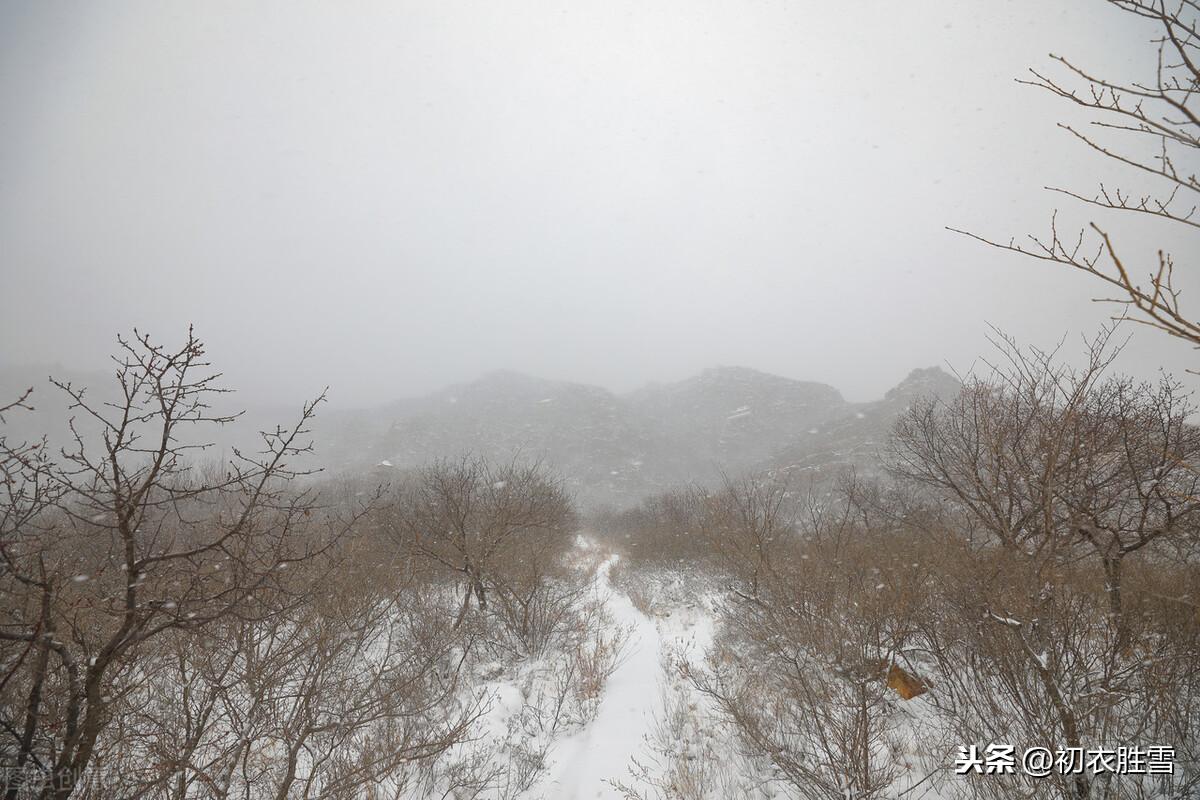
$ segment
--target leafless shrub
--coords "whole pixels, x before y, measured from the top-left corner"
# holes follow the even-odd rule
[[[585,715],[590,719],[594,714],[604,687],[621,662],[629,639],[629,630],[605,625],[592,627],[593,635],[576,646],[572,654],[570,670],[575,677],[573,685],[576,698],[586,710]]]
[[[565,624],[583,581],[563,563],[565,554],[574,543],[575,515],[565,489],[539,464],[522,464],[516,461],[497,467],[481,458],[464,457],[456,461],[442,461],[420,471],[414,479],[401,487],[390,520],[392,536],[402,549],[462,583],[462,600],[456,623],[461,625],[473,603],[481,615],[492,614],[529,655],[541,652]]]
[[[536,657],[569,643],[572,626],[577,624],[580,607],[590,587],[590,577],[565,562],[560,548],[544,547],[536,541],[527,541],[505,553],[504,559],[493,564],[493,595],[496,599],[490,614],[512,641],[512,649],[520,655]]]
[[[904,600],[912,591],[910,571],[868,552],[885,546],[876,536],[864,544],[862,538],[835,558],[832,552],[813,546],[791,546],[786,556],[780,551],[768,568],[749,568],[750,581],[738,588],[721,618],[724,632],[703,667],[685,663],[684,674],[736,731],[747,748],[771,760],[793,792],[807,798],[876,797],[895,791],[901,772],[896,753],[904,747],[904,732],[894,713],[898,699],[887,685],[888,666],[907,659],[913,632],[909,618],[919,604]],[[891,566],[887,572],[871,564]]]
[[[670,491],[646,499],[637,507],[618,512],[608,511],[594,515],[591,523],[607,544],[622,554],[621,569],[696,567],[707,563],[713,556],[712,547],[700,536],[701,500],[705,490],[693,487]]]

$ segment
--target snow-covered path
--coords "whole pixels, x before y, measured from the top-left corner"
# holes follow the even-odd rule
[[[660,660],[661,640],[655,623],[638,610],[624,593],[614,590],[609,581],[608,572],[620,556],[613,555],[597,570],[597,588],[606,594],[606,603],[617,624],[632,629],[625,658],[608,680],[596,718],[585,729],[556,745],[542,795],[548,799],[561,800],[622,797],[607,781],[627,779],[631,757],[639,753],[661,702],[660,683],[662,670]]]

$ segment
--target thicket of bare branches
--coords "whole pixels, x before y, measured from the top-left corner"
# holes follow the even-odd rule
[[[768,475],[729,481],[716,490],[690,490],[615,518],[648,534],[625,568],[652,572],[672,560],[682,541],[699,550],[719,599],[717,639],[705,658],[681,661],[680,669],[713,716],[734,734],[746,758],[771,764],[760,776],[796,798],[884,797],[936,787],[939,796],[1006,798],[1141,798],[1188,795],[1200,786],[1200,614],[1196,609],[1200,432],[1189,423],[1195,408],[1176,382],[1141,383],[1107,373],[1114,350],[1109,327],[1092,342],[1087,363],[1077,370],[1060,365],[1056,352],[1027,351],[1000,337],[999,358],[989,373],[968,378],[958,398],[915,402],[895,427],[889,482],[866,482],[848,474],[838,485],[796,487]],[[988,775],[962,779],[949,774],[959,745],[1063,748],[1174,747],[1175,775],[1052,774],[1046,778]],[[635,575],[622,577],[628,586],[646,582]]]
[[[223,470],[204,472],[188,462],[191,455],[203,449],[203,428],[229,423],[233,418],[215,413],[209,403],[222,392],[204,360],[203,345],[189,333],[186,343],[175,351],[140,335],[120,340],[121,354],[115,359],[120,401],[104,404],[92,403],[82,388],[56,383],[71,401],[73,445],[52,456],[43,444],[0,442],[4,478],[0,589],[4,599],[0,638],[6,643],[2,677],[6,760],[16,768],[6,780],[5,795],[67,798],[92,765],[95,751],[114,721],[113,709],[142,677],[140,664],[160,641],[179,631],[191,631],[246,612],[246,601],[257,593],[277,590],[281,571],[323,552],[354,520],[324,516],[306,492],[289,490],[291,459],[306,450],[305,429],[321,398],[305,406],[296,425],[263,434],[261,452],[238,454]],[[322,521],[319,535],[313,525],[314,514]],[[37,785],[21,786],[29,775]]]
[[[419,794],[435,787],[444,775],[434,768],[445,753],[473,736],[471,726],[486,709],[486,697],[464,687],[463,663],[471,643],[452,628],[454,607],[441,599],[439,590],[406,573],[368,538],[357,535],[330,553],[287,569],[287,579],[274,590],[255,593],[249,613],[221,619],[194,635],[172,637],[145,662],[114,715],[125,734],[111,737],[97,756],[106,773],[87,797],[111,797],[119,774],[123,796],[176,798],[205,797],[361,797],[366,786],[387,794]]]
[[[889,673],[908,663],[914,616],[924,610],[926,580],[914,558],[914,539],[891,530],[863,528],[856,483],[852,480],[823,498],[797,491],[771,479],[743,479],[707,496],[705,536],[722,555],[729,582],[721,614],[722,634],[704,664],[683,663],[683,674],[712,705],[719,718],[731,726],[749,752],[767,759],[790,795],[807,798],[879,797],[901,786],[902,759],[896,757],[907,745],[907,736],[894,711],[898,699],[887,686]]]
[[[1056,365],[1054,353],[1020,350],[1007,339],[998,343],[1004,360],[986,377],[969,379],[956,401],[918,404],[897,424],[893,462],[899,474],[927,487],[971,516],[976,530],[959,556],[975,567],[970,573],[947,572],[937,623],[924,624],[926,643],[945,677],[937,697],[966,738],[976,741],[1005,736],[1025,747],[1048,742],[1071,748],[1170,742],[1182,762],[1195,765],[1200,749],[1196,734],[1200,639],[1195,599],[1195,548],[1200,530],[1199,431],[1188,422],[1195,409],[1176,383],[1165,378],[1155,386],[1105,374],[1113,354],[1107,331],[1093,341],[1087,365],[1076,370]],[[1157,789],[1131,778],[1109,788],[1110,776],[1083,775],[1045,779],[1027,788],[1050,797],[1151,796]],[[1192,766],[1180,780],[1193,784],[1198,780]]]
[[[577,519],[564,485],[540,464],[514,461],[497,466],[482,458],[470,455],[430,464],[400,486],[386,517],[390,535],[398,547],[437,574],[461,584],[461,599],[455,625],[462,625],[473,606],[478,614],[500,620],[522,653],[538,655],[571,623],[573,610],[586,583],[566,560],[575,542]]]
[[[310,447],[305,433],[321,399],[305,406],[296,425],[263,433],[259,452],[235,452],[229,464],[202,463],[208,429],[235,421],[211,408],[223,391],[191,334],[180,349],[169,349],[141,335],[121,342],[115,370],[119,400],[94,404],[83,388],[58,383],[72,404],[71,447],[52,454],[44,441],[15,442],[0,434],[0,788],[5,800],[87,798],[331,798],[514,795],[536,782],[555,732],[582,725],[594,714],[602,687],[619,660],[624,639],[591,589],[593,564],[574,564],[575,511],[559,480],[538,464],[494,465],[473,457],[432,465],[394,488],[320,482],[288,466]],[[510,742],[481,741],[480,722],[494,700],[480,682],[537,656],[543,660],[520,671],[525,705],[509,721],[519,735]],[[0,409],[0,418],[33,408],[27,393]]]
[[[1004,362],[985,379],[969,379],[958,398],[948,404],[929,401],[916,405],[896,426],[894,466],[901,475],[946,493],[970,512],[983,531],[1002,547],[1025,556],[1037,565],[1052,565],[1090,556],[1102,567],[1114,629],[1122,640],[1128,617],[1122,586],[1123,569],[1128,557],[1158,542],[1192,552],[1200,519],[1200,478],[1195,469],[1200,452],[1200,431],[1188,422],[1196,410],[1178,383],[1165,377],[1156,385],[1105,375],[1116,350],[1109,346],[1111,328],[1092,342],[1087,364],[1079,370],[1055,364],[1055,352],[1021,351],[1009,339],[998,342]]]
[[[622,554],[620,570],[623,576],[628,567],[687,570],[706,565],[714,559],[711,543],[704,540],[700,529],[701,503],[705,490],[697,487],[686,487],[646,498],[637,506],[619,511],[604,508],[593,514],[590,520],[591,527],[602,533],[608,542]]]

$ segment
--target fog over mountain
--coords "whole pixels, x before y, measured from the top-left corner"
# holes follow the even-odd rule
[[[949,395],[957,389],[958,381],[937,367],[915,371],[878,402],[849,403],[837,389],[820,383],[801,381],[739,367],[716,367],[679,382],[653,384],[627,394],[616,394],[596,386],[547,380],[511,372],[498,372],[421,397],[358,412],[334,413],[320,429],[331,468],[352,469],[374,464],[379,477],[441,458],[471,453],[501,460],[517,457],[540,460],[561,473],[583,507],[601,504],[626,506],[656,492],[692,482],[713,484],[721,475],[763,470],[814,472],[848,464],[873,469],[891,423],[913,398],[925,394]]]
[[[497,460],[540,461],[561,474],[582,507],[629,506],[649,495],[689,483],[712,484],[723,475],[759,471],[832,474],[837,467],[854,466],[871,472],[879,467],[878,454],[894,419],[919,395],[951,396],[959,382],[939,367],[915,370],[880,401],[849,403],[835,387],[765,373],[742,367],[713,367],[682,381],[651,384],[630,393],[618,394],[597,386],[545,379],[502,370],[419,397],[401,399],[382,406],[351,410],[323,409],[312,426],[315,454],[303,463],[337,475],[369,474],[381,483],[401,478],[403,471],[443,459],[475,455]],[[31,437],[47,432],[62,445],[72,413],[65,408],[61,393],[31,369],[0,371],[0,390],[11,395],[26,383],[38,387],[35,413],[13,415],[10,428]],[[200,457],[229,456],[234,446],[250,451],[257,447],[256,431],[292,422],[296,409],[251,406],[241,418],[211,433],[216,446]],[[89,389],[87,395],[97,401],[114,399],[115,382],[102,372],[61,376]],[[76,422],[87,431],[86,418]]]
[[[1079,123],[1083,116],[1015,80],[1054,53],[1067,53],[1096,70],[1148,74],[1137,49],[1154,31],[1090,0],[961,3],[589,2],[512,4],[365,2],[344,13],[339,4],[303,1],[281,10],[267,3],[5,3],[0,12],[0,289],[0,364],[59,362],[77,371],[101,367],[117,335],[137,326],[165,342],[179,341],[190,322],[246,402],[296,405],[328,384],[338,407],[376,405],[504,369],[630,391],[651,380],[678,381],[718,362],[830,383],[854,401],[879,397],[915,364],[969,366],[987,347],[988,322],[1041,346],[1092,331],[1113,309],[1096,305],[1079,276],[1004,254],[946,230],[951,225],[1005,240],[1045,231],[1059,199],[1041,187],[1069,185],[1087,194],[1109,176],[1058,122]],[[1163,364],[1180,375],[1195,362],[1189,348],[1137,331],[1123,369],[1146,377]],[[1163,240],[1134,232],[1121,236],[1126,258],[1151,259]],[[1094,219],[1085,207],[1061,208],[1063,230]]]
[[[801,0],[3,0],[0,10],[0,797],[7,800],[1154,800],[1200,796],[1200,0],[960,0],[805,2]]]

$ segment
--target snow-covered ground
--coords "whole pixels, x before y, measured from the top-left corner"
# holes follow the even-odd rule
[[[733,800],[787,796],[774,767],[766,759],[744,755],[731,728],[716,724],[713,706],[678,669],[681,664],[702,665],[714,639],[718,591],[699,575],[671,569],[621,574],[620,556],[608,554],[594,541],[580,537],[580,568],[593,570],[591,601],[602,603],[610,636],[625,635],[621,658],[585,714],[574,723],[553,727],[530,723],[530,708],[544,708],[547,688],[553,686],[554,666],[542,660],[527,661],[514,676],[498,676],[488,684],[493,709],[481,722],[481,736],[502,745],[494,752],[511,766],[514,754],[526,754],[534,766],[529,780],[482,796],[511,800],[587,800],[609,798],[656,800],[682,797],[729,798]],[[916,702],[901,710],[918,727],[924,704]],[[907,768],[920,775],[917,752],[906,753]],[[931,787],[923,786],[916,796],[925,796]]]
[[[546,778],[542,783],[544,797],[558,799],[622,797],[621,793],[608,782],[625,778],[631,758],[637,756],[650,731],[661,701],[661,638],[654,622],[636,608],[628,596],[614,589],[609,580],[609,572],[620,556],[613,555],[597,571],[597,582],[616,624],[630,629],[630,636],[623,660],[608,681],[595,719],[582,730],[557,744],[553,750]]]
[[[557,647],[540,656],[509,663],[500,660],[480,662],[473,668],[478,678],[473,690],[487,696],[487,712],[475,724],[471,743],[458,747],[447,761],[474,762],[475,775],[493,774],[481,793],[468,792],[462,796],[514,800],[561,800],[628,797],[616,784],[640,785],[631,768],[652,754],[672,682],[667,655],[679,648],[686,636],[678,626],[684,614],[670,615],[656,609],[649,616],[613,582],[620,558],[592,539],[579,537],[577,568],[591,572],[591,588],[578,601],[590,627],[583,657]],[[588,661],[588,652],[611,654],[597,666]],[[613,667],[611,652],[619,653]]]

